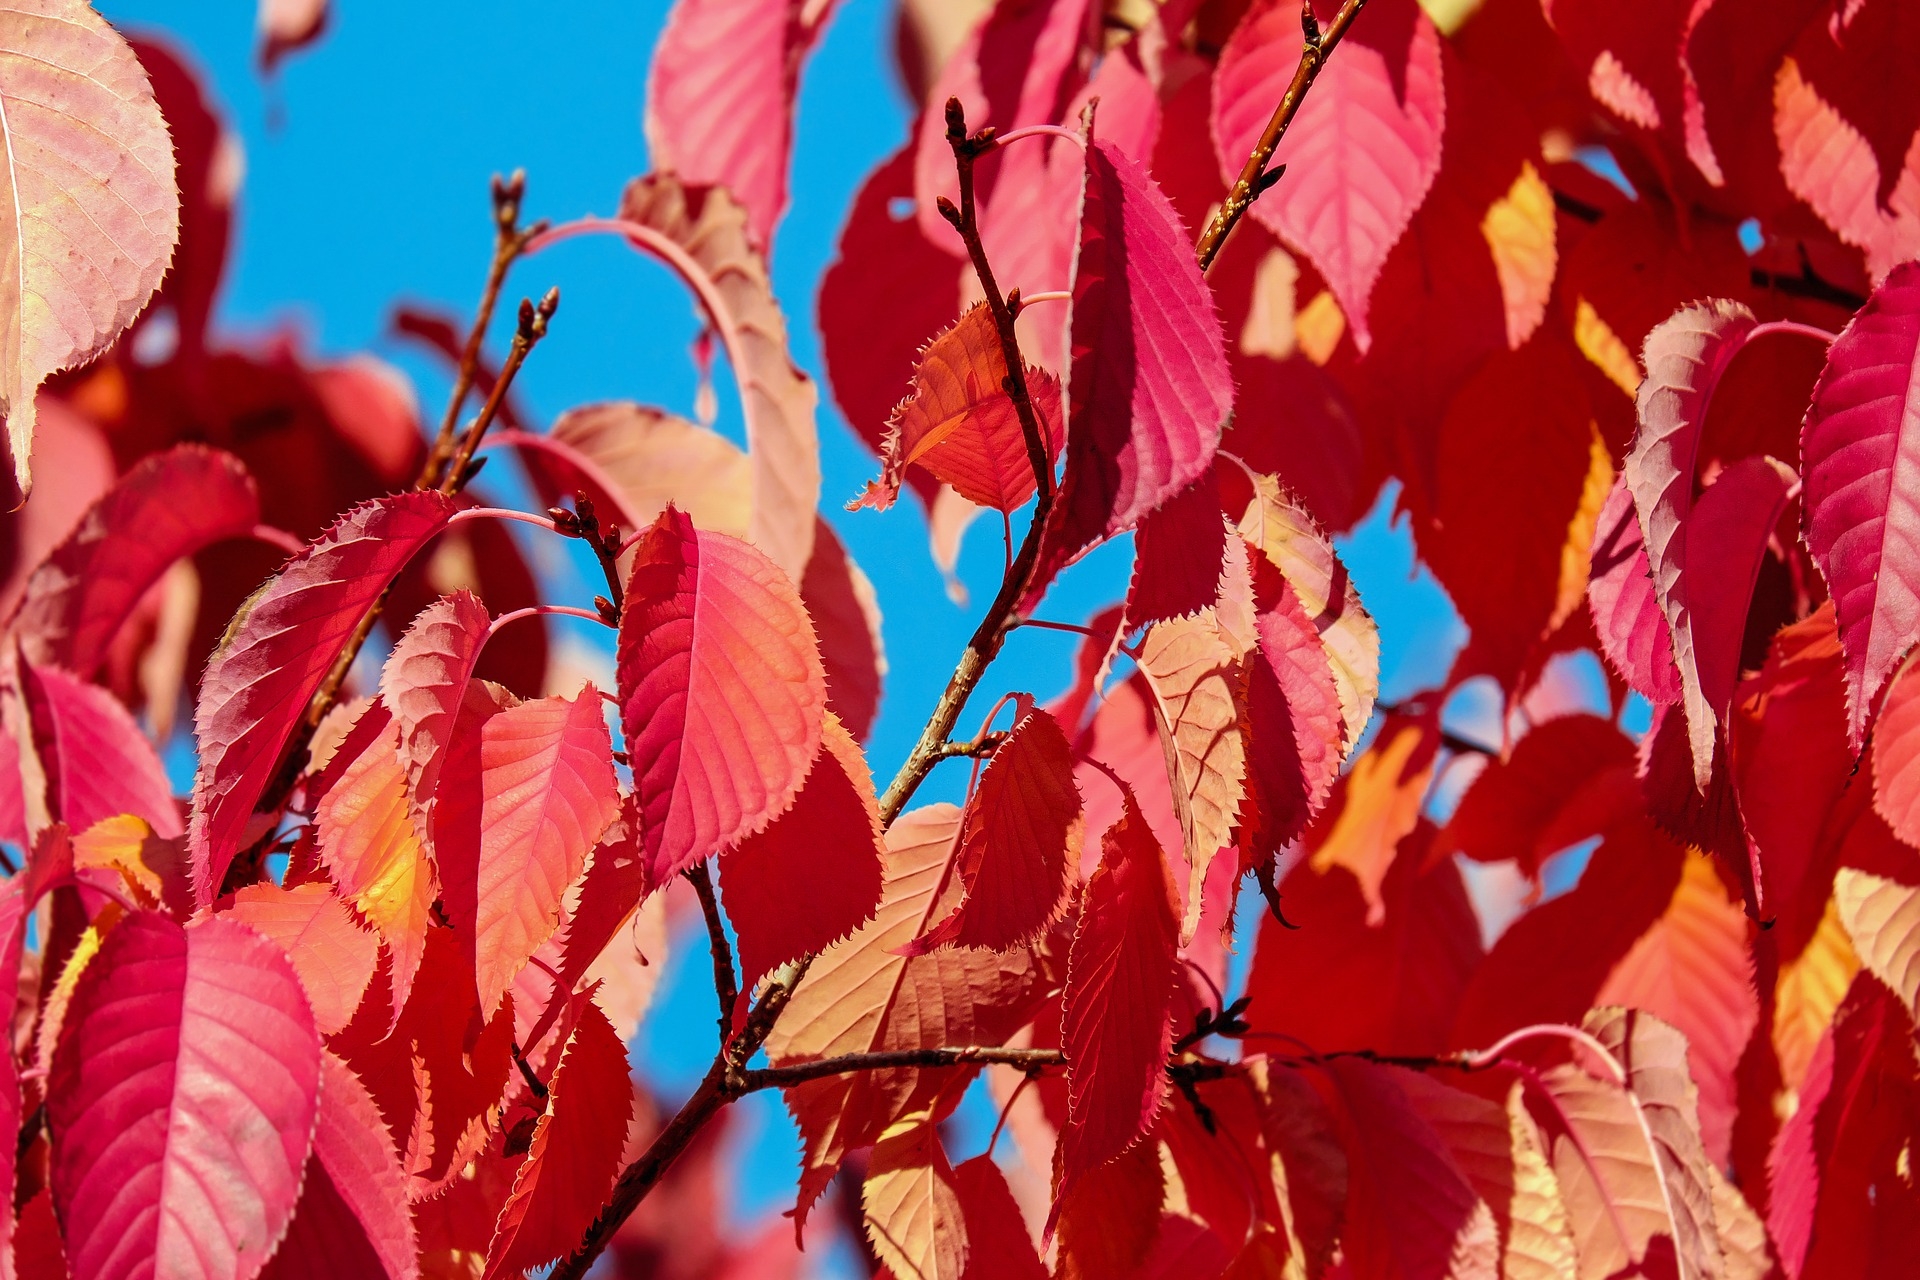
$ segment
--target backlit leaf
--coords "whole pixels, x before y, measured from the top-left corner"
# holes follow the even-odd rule
[[[254,930],[285,951],[313,1009],[315,1024],[323,1035],[340,1030],[349,1023],[376,968],[376,939],[356,922],[338,896],[326,884],[310,882],[285,888],[266,881],[240,889],[223,915]]]
[[[1473,781],[1452,817],[1436,837],[1436,856],[1457,851],[1489,863],[1513,858],[1522,874],[1538,878],[1541,865],[1550,855],[1610,826],[1620,790],[1619,775],[1634,766],[1634,744],[1614,726],[1596,716],[1574,715],[1547,720],[1522,736],[1506,760],[1495,760]]]
[[[454,724],[491,621],[484,604],[464,589],[440,599],[419,612],[393,649],[381,673],[381,700],[396,725],[401,759],[406,770],[409,807],[423,838],[431,834],[427,819]]]
[[[924,1115],[911,1117],[890,1129],[874,1146],[862,1190],[863,1228],[876,1254],[898,1275],[918,1277],[922,1280],[961,1280],[969,1265],[970,1230],[936,1124]]]
[[[1913,1017],[1920,1018],[1920,980],[1920,888],[1849,867],[1841,867],[1835,878],[1834,902],[1861,964],[1902,999]]]
[[[623,731],[632,763],[651,882],[658,885],[683,868],[759,830],[787,807],[810,768],[819,743],[825,695],[824,674],[810,621],[793,585],[764,553],[727,535],[696,531],[689,518],[670,507],[640,541],[628,586],[619,642],[619,689]]]
[[[48,1080],[49,1125],[54,1135],[52,1182],[75,1280],[151,1273],[244,1280],[255,1273],[277,1244],[293,1212],[312,1140],[319,1100],[322,1051],[310,1008],[291,965],[279,948],[239,924],[215,917],[186,929],[154,913],[137,912],[111,931],[77,988]]]
[[[83,0],[30,0],[0,15],[0,62],[6,69],[0,103],[5,118],[4,229],[0,233],[0,311],[9,316],[5,360],[0,362],[0,416],[5,418],[15,495],[4,506],[16,508],[29,492],[36,391],[48,375],[88,361],[129,325],[161,282],[178,239],[180,199],[173,180],[173,148],[145,72],[127,42]]]
[[[1588,588],[1589,605],[1601,649],[1614,669],[1632,689],[1656,704],[1677,704],[1683,698],[1679,670],[1674,660],[1672,634],[1656,596],[1649,562],[1632,493],[1624,475],[1616,481],[1599,513],[1591,557],[1591,577]]]
[[[444,528],[453,510],[448,499],[432,492],[401,495],[362,505],[347,514],[257,592],[236,617],[208,665],[195,718],[199,760],[190,833],[196,896],[203,905],[215,896],[257,802],[279,764],[286,740],[369,606],[422,546]]]
[[[84,830],[105,819],[127,812],[142,817],[163,839],[181,835],[184,827],[161,760],[139,725],[106,688],[84,682],[58,667],[37,668],[25,661],[16,668],[30,720],[34,752],[44,780],[46,809],[51,818],[64,821],[74,830]]]

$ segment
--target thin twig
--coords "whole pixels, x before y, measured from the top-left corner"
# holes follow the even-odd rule
[[[515,334],[502,369],[480,411],[466,429],[458,450],[453,456],[437,486],[441,492],[450,496],[464,487],[467,479],[467,469],[487,429],[496,418],[514,379],[532,349],[545,335],[559,304],[558,287],[549,289],[537,306],[525,298],[521,301]]]
[[[1229,193],[1200,239],[1196,252],[1202,272],[1208,269],[1235,224],[1258,197],[1277,180],[1285,168],[1267,169],[1272,157],[1321,69],[1364,5],[1365,0],[1346,0],[1324,31],[1319,30],[1310,0],[1302,0],[1303,49],[1295,74]]]
[[[740,1072],[732,1091],[743,1094],[774,1087],[786,1088],[831,1075],[904,1067],[925,1068],[994,1064],[1007,1065],[1027,1072],[1065,1065],[1065,1058],[1059,1049],[963,1046],[890,1050],[850,1054],[816,1061]]]
[[[699,899],[708,935],[719,1008],[718,1022],[720,1047],[723,1053],[728,1046],[738,991],[732,953],[707,863],[702,861],[687,869],[683,874],[693,886]]]

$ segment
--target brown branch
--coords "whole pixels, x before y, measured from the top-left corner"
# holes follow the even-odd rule
[[[1295,74],[1229,193],[1198,242],[1196,253],[1202,272],[1207,271],[1235,224],[1258,197],[1282,175],[1285,166],[1270,171],[1267,166],[1325,62],[1357,17],[1366,0],[1346,0],[1324,32],[1319,29],[1310,0],[1302,0],[1303,49]]]
[[[545,335],[559,304],[559,291],[556,287],[549,289],[537,306],[527,299],[521,301],[515,334],[500,373],[479,412],[467,427],[459,447],[441,477],[438,489],[449,497],[464,487],[468,477],[468,468],[487,429],[495,419],[518,372],[531,351]]]
[[[699,899],[708,935],[719,1007],[718,1023],[721,1051],[726,1050],[731,1034],[733,1015],[738,993],[732,954],[726,935],[708,864],[702,861],[687,869],[683,874],[693,886]]]
[[[811,1062],[741,1072],[729,1091],[739,1095],[769,1088],[786,1088],[831,1075],[903,1067],[930,1068],[993,1064],[1008,1065],[1030,1073],[1066,1064],[1060,1049],[962,1046],[892,1050],[849,1054]]]

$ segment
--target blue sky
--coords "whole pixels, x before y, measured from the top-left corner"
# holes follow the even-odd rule
[[[103,14],[131,31],[165,30],[189,55],[244,144],[247,164],[236,241],[217,323],[230,333],[292,323],[325,355],[371,349],[413,375],[430,418],[438,415],[447,383],[439,367],[385,336],[392,305],[407,299],[469,316],[491,246],[486,184],[493,171],[528,170],[528,216],[559,219],[613,211],[622,185],[648,164],[640,119],[649,54],[667,12],[667,0],[534,5],[477,0],[395,3],[337,0],[330,32],[264,84],[253,69],[254,7],[250,0],[96,0]],[[564,300],[552,332],[522,373],[518,389],[539,421],[584,402],[627,397],[690,414],[696,385],[687,351],[697,327],[690,300],[663,270],[608,239],[569,242],[520,267],[508,285],[514,298],[560,285]],[[879,0],[845,0],[808,68],[800,105],[791,208],[778,234],[773,276],[789,317],[796,361],[817,377],[822,369],[812,299],[852,195],[867,172],[906,137],[909,107],[891,69],[891,7]],[[926,552],[925,529],[913,504],[856,516],[837,509],[876,469],[825,397],[821,426],[826,511],[879,591],[891,671],[870,757],[884,779],[909,747],[976,618],[950,601]],[[1388,525],[1382,507],[1344,545],[1356,583],[1383,626],[1387,696],[1407,693],[1443,676],[1460,636],[1443,596],[1426,576],[1411,577],[1408,538]],[[669,1095],[690,1088],[707,1061],[712,1024],[704,958],[680,947],[640,1049],[640,1061]],[[775,1103],[764,1097],[741,1127],[740,1215],[783,1206],[791,1187],[797,1147]],[[1051,696],[1065,684],[1074,637],[1028,629],[1018,634],[962,724],[962,733],[1009,687]],[[1078,622],[1124,590],[1125,545],[1089,557],[1049,600],[1048,615]],[[983,519],[972,532],[960,569],[977,605],[992,596],[1001,565],[998,531]],[[965,769],[951,765],[922,788],[921,799],[958,799]],[[738,412],[722,373],[720,427],[738,436]],[[561,579],[556,594],[585,596],[582,584]],[[981,1127],[977,1099],[966,1107],[969,1128]]]

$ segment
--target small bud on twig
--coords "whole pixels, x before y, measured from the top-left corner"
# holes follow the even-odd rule
[[[484,467],[488,459],[484,454],[471,459],[462,471],[459,486],[462,490],[477,476]]]
[[[950,143],[957,144],[963,143],[967,136],[967,132],[963,105],[957,97],[950,97],[945,105],[945,120],[947,128],[947,136]]]
[[[951,201],[944,196],[937,196],[936,201],[936,206],[942,217],[957,229],[962,229],[963,225],[961,214]]]
[[[543,297],[537,308],[538,313],[543,320],[549,320],[557,311],[560,299],[560,292],[557,286],[552,286]]]
[[[1263,172],[1255,184],[1254,195],[1259,195],[1272,187],[1279,181],[1286,171],[1286,163],[1280,163]]]
[[[610,626],[618,627],[620,621],[618,610],[607,597],[597,594],[594,598],[594,604],[601,619]]]
[[[1320,33],[1316,16],[1313,11],[1312,0],[1302,0],[1301,20],[1304,38],[1308,47],[1318,50],[1320,42]]]

